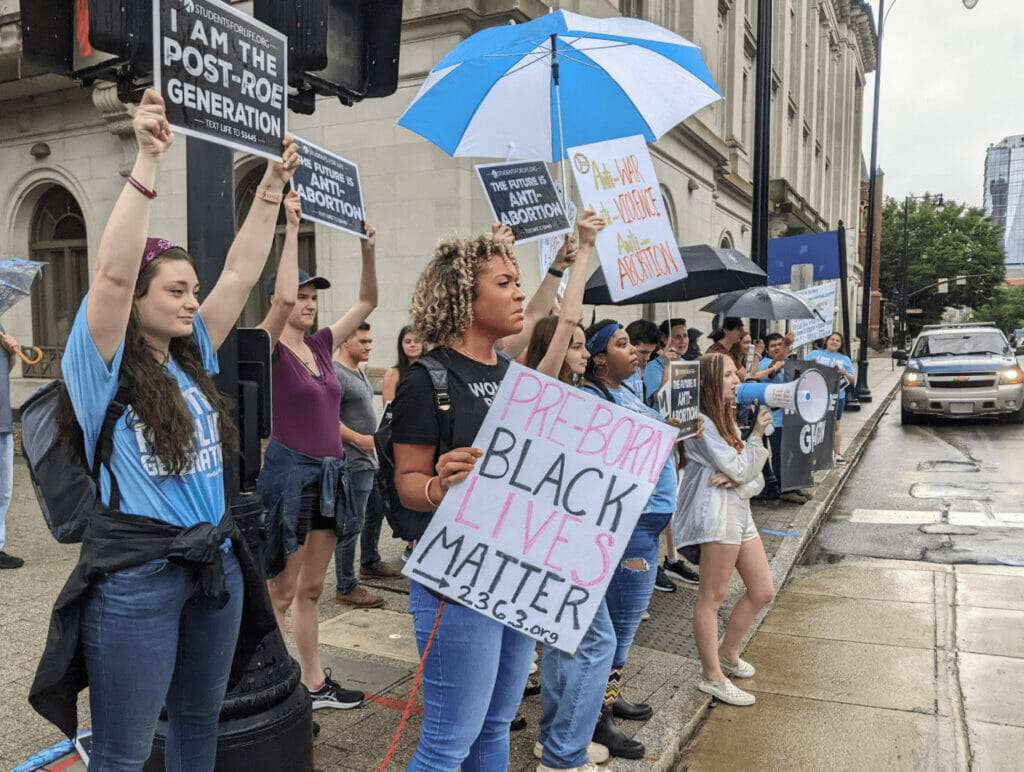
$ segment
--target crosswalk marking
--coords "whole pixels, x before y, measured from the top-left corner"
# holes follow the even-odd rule
[[[943,523],[942,512],[934,510],[930,511],[881,509],[853,509],[849,517],[849,522],[867,524],[927,525]],[[1024,528],[1024,513],[986,513],[949,511],[947,522],[951,525],[977,527]]]

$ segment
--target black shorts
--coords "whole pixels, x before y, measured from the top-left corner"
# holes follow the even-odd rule
[[[301,496],[296,536],[300,545],[304,544],[308,533],[314,530],[322,530],[335,531],[335,517],[322,516],[320,503],[321,495],[321,488],[319,480],[303,489]],[[341,496],[340,483],[339,479],[339,489],[335,494]]]

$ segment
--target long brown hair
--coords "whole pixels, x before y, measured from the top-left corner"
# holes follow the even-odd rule
[[[552,315],[543,318],[536,323],[527,348],[524,365],[532,369],[536,369],[546,354],[560,322],[560,317]],[[568,366],[564,359],[559,374],[559,380],[567,382],[572,378],[567,374]],[[582,324],[577,324],[580,330],[585,331]]]
[[[155,358],[145,339],[133,304],[126,331],[120,372],[132,385],[131,407],[135,426],[143,426],[143,435],[169,474],[184,474],[194,462],[196,453],[194,421],[176,379]],[[229,400],[221,393],[204,367],[200,350],[193,335],[171,338],[169,349],[177,364],[200,389],[217,414],[221,445],[225,456],[236,453],[239,446],[239,435]],[[192,260],[181,248],[173,248],[143,266],[136,281],[134,299],[145,296],[162,263],[172,260]],[[62,405],[59,423],[62,434],[72,442],[81,434],[68,400]]]
[[[709,417],[724,440],[739,452],[743,450],[744,445],[739,435],[735,419],[733,401],[727,398],[723,388],[723,379],[727,355],[716,353],[701,355],[699,360],[700,370],[700,389],[699,400],[700,412]]]

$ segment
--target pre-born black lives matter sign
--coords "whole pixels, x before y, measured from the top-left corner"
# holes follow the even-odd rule
[[[540,160],[477,165],[476,169],[495,220],[510,227],[518,244],[571,230],[571,225],[545,163]]]
[[[404,575],[511,628],[573,654],[592,622],[639,518],[674,446],[677,430],[660,421],[636,413],[515,363],[511,364],[473,443],[484,453],[467,479],[448,492],[404,567]]]
[[[282,142],[287,129],[287,40],[284,35],[219,0],[153,0],[154,88],[165,98],[167,119],[176,131],[272,159],[280,159],[283,150]]]
[[[355,164],[301,138],[295,137],[302,164],[295,172],[291,184],[302,201],[303,218],[365,238],[364,213],[358,168]]]

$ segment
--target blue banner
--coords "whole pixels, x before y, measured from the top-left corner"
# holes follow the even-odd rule
[[[813,264],[814,268],[813,282],[818,282],[831,279],[838,279],[840,275],[839,262],[839,243],[837,230],[772,239],[768,240],[768,284],[774,286],[789,284],[791,280],[791,270],[794,265]]]

